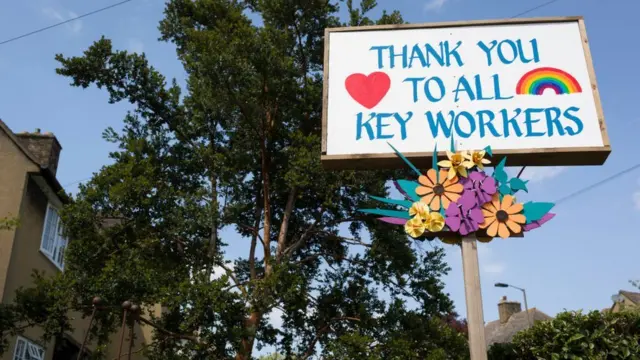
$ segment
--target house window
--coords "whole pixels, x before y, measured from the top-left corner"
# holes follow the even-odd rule
[[[67,239],[63,237],[62,232],[63,229],[60,218],[56,209],[49,204],[47,207],[44,224],[41,245],[40,249],[60,270],[64,270],[64,251],[67,245]]]
[[[17,337],[14,353],[13,360],[45,360],[45,352],[43,348],[26,339],[21,337]]]

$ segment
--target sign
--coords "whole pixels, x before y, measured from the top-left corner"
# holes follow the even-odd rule
[[[496,157],[508,155],[510,165],[602,165],[611,151],[607,134],[583,20],[579,17],[462,22],[416,25],[392,25],[326,29],[325,37],[322,163],[327,168],[341,169],[403,168],[405,164],[394,154],[390,144],[419,167],[428,169],[435,146],[442,157],[454,141],[457,150],[478,150],[490,145]]]

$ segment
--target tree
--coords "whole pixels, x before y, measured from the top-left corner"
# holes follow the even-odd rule
[[[274,354],[271,354],[263,356],[260,357],[259,360],[284,360],[285,358],[285,357],[277,353],[272,353]]]
[[[346,0],[349,18],[345,24],[338,19],[338,5],[324,0],[170,0],[160,27],[162,40],[174,43],[188,77],[185,96],[175,81],[170,85],[143,55],[114,50],[109,39],[99,39],[79,57],[56,56],[61,66],[56,72],[71,79],[72,85],[84,88],[94,85],[107,91],[110,103],[129,101],[136,108],[125,117],[123,130],[106,129],[104,138],[120,147],[110,155],[114,163],[101,169],[61,213],[67,236],[72,240],[66,254],[65,272],[54,278],[37,278],[38,289],[65,289],[69,291],[41,291],[39,312],[22,311],[46,325],[45,339],[69,327],[66,310],[88,311],[91,299],[97,295],[110,305],[129,300],[145,306],[161,303],[165,310],[159,318],[148,312],[157,335],[145,351],[151,359],[251,359],[254,348],[273,344],[284,357],[306,359],[320,352],[335,358],[352,353],[353,339],[381,354],[402,354],[411,360],[435,355],[452,359],[465,356],[466,339],[441,320],[453,312],[452,302],[444,292],[441,276],[448,271],[441,248],[424,251],[400,230],[361,216],[356,209],[371,205],[366,193],[385,195],[387,180],[403,175],[401,171],[327,172],[320,166],[323,38],[325,27],[403,23],[399,12],[384,13],[375,21],[366,16],[376,5],[374,0],[363,0],[358,9]],[[92,338],[102,344],[119,325],[119,312],[99,312]],[[283,325],[276,330],[266,319],[275,309],[283,312]],[[225,253],[233,240],[235,248],[246,247],[245,257],[233,259]],[[225,237],[224,229],[233,229],[243,238]],[[260,17],[264,25],[254,25],[248,14]],[[384,302],[378,290],[385,290],[391,300]],[[410,308],[408,298],[418,305]]]
[[[579,312],[566,312],[558,314],[555,319],[536,323],[533,327],[518,333],[510,344],[495,344],[489,350],[489,359],[497,360],[560,359],[635,359],[640,357],[640,313],[631,311],[624,311],[615,313],[594,311],[586,314]]]

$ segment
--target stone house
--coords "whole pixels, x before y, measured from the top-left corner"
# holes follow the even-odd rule
[[[529,309],[528,313],[522,310],[520,302],[510,301],[504,295],[498,304],[499,315],[499,319],[485,324],[485,340],[488,348],[495,343],[510,343],[515,334],[522,330],[526,329],[535,323],[541,321],[549,320],[553,318],[535,308]]]
[[[620,290],[617,294],[612,297],[613,303],[611,307],[606,310],[613,312],[617,312],[623,309],[636,308],[640,308],[640,293],[636,292],[632,292],[623,290]]]

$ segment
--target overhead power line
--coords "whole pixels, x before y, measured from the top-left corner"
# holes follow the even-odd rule
[[[58,23],[45,27],[20,35],[0,42],[0,46],[23,38],[31,36],[62,25],[78,20],[82,18],[102,12],[106,10],[120,6],[132,1],[134,0],[125,0],[87,13],[81,15]]]
[[[588,186],[572,193],[561,198],[555,202],[556,205],[560,203],[575,197],[593,189],[611,181],[617,178],[622,175],[626,174],[640,168],[640,163],[632,166],[595,183]]]
[[[516,18],[525,15],[534,11],[552,4],[561,0],[551,0],[547,2],[534,7],[517,14],[511,17],[512,18]]]

